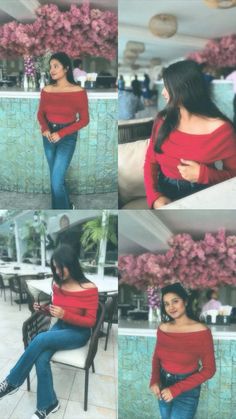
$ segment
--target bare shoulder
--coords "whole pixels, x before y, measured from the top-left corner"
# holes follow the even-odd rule
[[[211,130],[214,130],[220,127],[226,123],[226,121],[219,118],[208,118],[207,121]]]
[[[89,289],[93,288],[97,288],[97,286],[92,282],[87,282],[89,283],[84,283],[83,286],[83,288]]]
[[[52,90],[53,85],[52,87],[52,85],[48,85],[44,87],[43,90],[45,92],[51,92]]]
[[[164,332],[168,332],[170,329],[170,323],[160,323],[159,328],[160,330]]]
[[[194,322],[191,325],[192,332],[193,331],[197,331],[195,332],[201,331],[208,330],[208,327],[204,324],[196,321],[192,321]]]
[[[83,91],[85,90],[78,85],[71,85],[71,91],[78,92]]]

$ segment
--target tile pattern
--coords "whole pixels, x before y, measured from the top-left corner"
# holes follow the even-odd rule
[[[160,418],[158,404],[156,400],[149,390],[149,383],[151,371],[151,361],[155,343],[155,338],[149,337],[125,336],[119,336],[118,340],[119,346],[119,372],[118,376],[119,388],[119,418],[136,419],[141,419]],[[236,391],[236,341],[214,340],[217,371],[214,377],[210,380],[202,385],[201,391],[201,395],[198,409],[196,419],[236,419],[236,401],[235,397]]]
[[[0,147],[0,190],[33,193],[50,193],[48,166],[44,156],[42,139],[37,120],[38,99],[0,98],[0,134],[1,138]],[[79,132],[76,150],[69,169],[67,179],[70,193],[83,194],[117,192],[117,101],[113,99],[91,99],[89,102],[90,124]]]

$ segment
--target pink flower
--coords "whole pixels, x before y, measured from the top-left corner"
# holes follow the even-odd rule
[[[138,256],[130,255],[123,256],[119,258],[119,268],[121,272],[122,281],[135,286],[139,289],[146,289],[148,285],[160,288],[166,284],[181,281],[185,286],[193,289],[200,288],[205,288],[225,284],[236,285],[236,236],[226,236],[224,229],[220,229],[216,234],[206,233],[204,239],[194,241],[190,235],[184,234],[180,234],[173,236],[169,242],[170,248],[165,254],[146,253]]]

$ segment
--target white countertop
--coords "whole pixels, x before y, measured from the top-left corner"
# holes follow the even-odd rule
[[[118,334],[122,336],[128,336],[151,337],[156,337],[156,333],[158,325],[156,322],[150,322],[142,320],[137,321],[128,319],[121,318],[119,321]],[[211,329],[213,337],[216,341],[217,339],[224,340],[236,340],[236,324],[232,324],[227,326],[207,326]]]
[[[201,191],[171,203],[161,208],[161,210],[184,209],[236,209],[236,177],[230,179],[212,186]]]
[[[19,88],[1,88],[0,91],[0,99],[1,97],[8,98],[22,98],[20,99],[34,98],[38,99],[40,96],[40,91],[25,91]],[[105,89],[107,90],[101,89],[96,89],[92,90],[87,90],[88,98],[89,100],[98,99],[117,99],[118,97],[118,92],[113,89]]]

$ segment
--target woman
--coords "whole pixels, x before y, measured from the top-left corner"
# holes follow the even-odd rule
[[[153,127],[152,135],[147,152],[144,168],[144,177],[148,204],[151,208],[158,209],[174,200],[182,198],[207,187],[230,178],[236,176],[236,136],[232,123],[216,106],[210,98],[207,86],[199,67],[195,62],[186,60],[171,65],[163,71],[164,88],[162,92],[167,104],[164,110],[159,113]],[[217,170],[213,164],[221,159],[223,165],[222,170]]]
[[[38,118],[41,128],[45,153],[49,166],[51,183],[52,205],[52,209],[69,209],[73,208],[70,203],[65,184],[65,176],[75,150],[78,131],[89,123],[88,102],[86,91],[75,84],[73,77],[71,62],[68,56],[64,52],[59,52],[52,55],[50,59],[50,84],[42,90],[38,114]],[[79,120],[76,118],[79,113]]]
[[[157,341],[153,357],[150,387],[152,391],[158,399],[162,419],[193,419],[196,412],[200,394],[200,384],[204,382],[213,376],[215,372],[215,364],[213,343],[210,330],[204,325],[196,321],[192,312],[187,292],[178,282],[162,289],[161,311],[163,324],[162,322],[157,331]],[[201,361],[202,366],[199,370],[199,361]]]
[[[38,383],[37,386],[37,411],[33,414],[32,419],[43,419],[47,418],[49,414],[58,410],[60,406],[55,393],[53,386],[52,374],[50,366],[50,360],[54,353],[59,350],[65,350],[78,348],[84,346],[87,342],[91,333],[91,327],[95,325],[98,302],[98,291],[95,285],[86,278],[82,271],[75,252],[69,245],[61,245],[54,253],[51,260],[51,267],[53,274],[53,294],[52,305],[49,306],[50,315],[58,319],[54,326],[48,331],[40,333],[33,339],[7,377],[0,385],[0,398],[8,394],[14,393],[24,382],[34,364],[35,364]],[[37,304],[34,305],[35,310],[39,310],[40,306]]]

